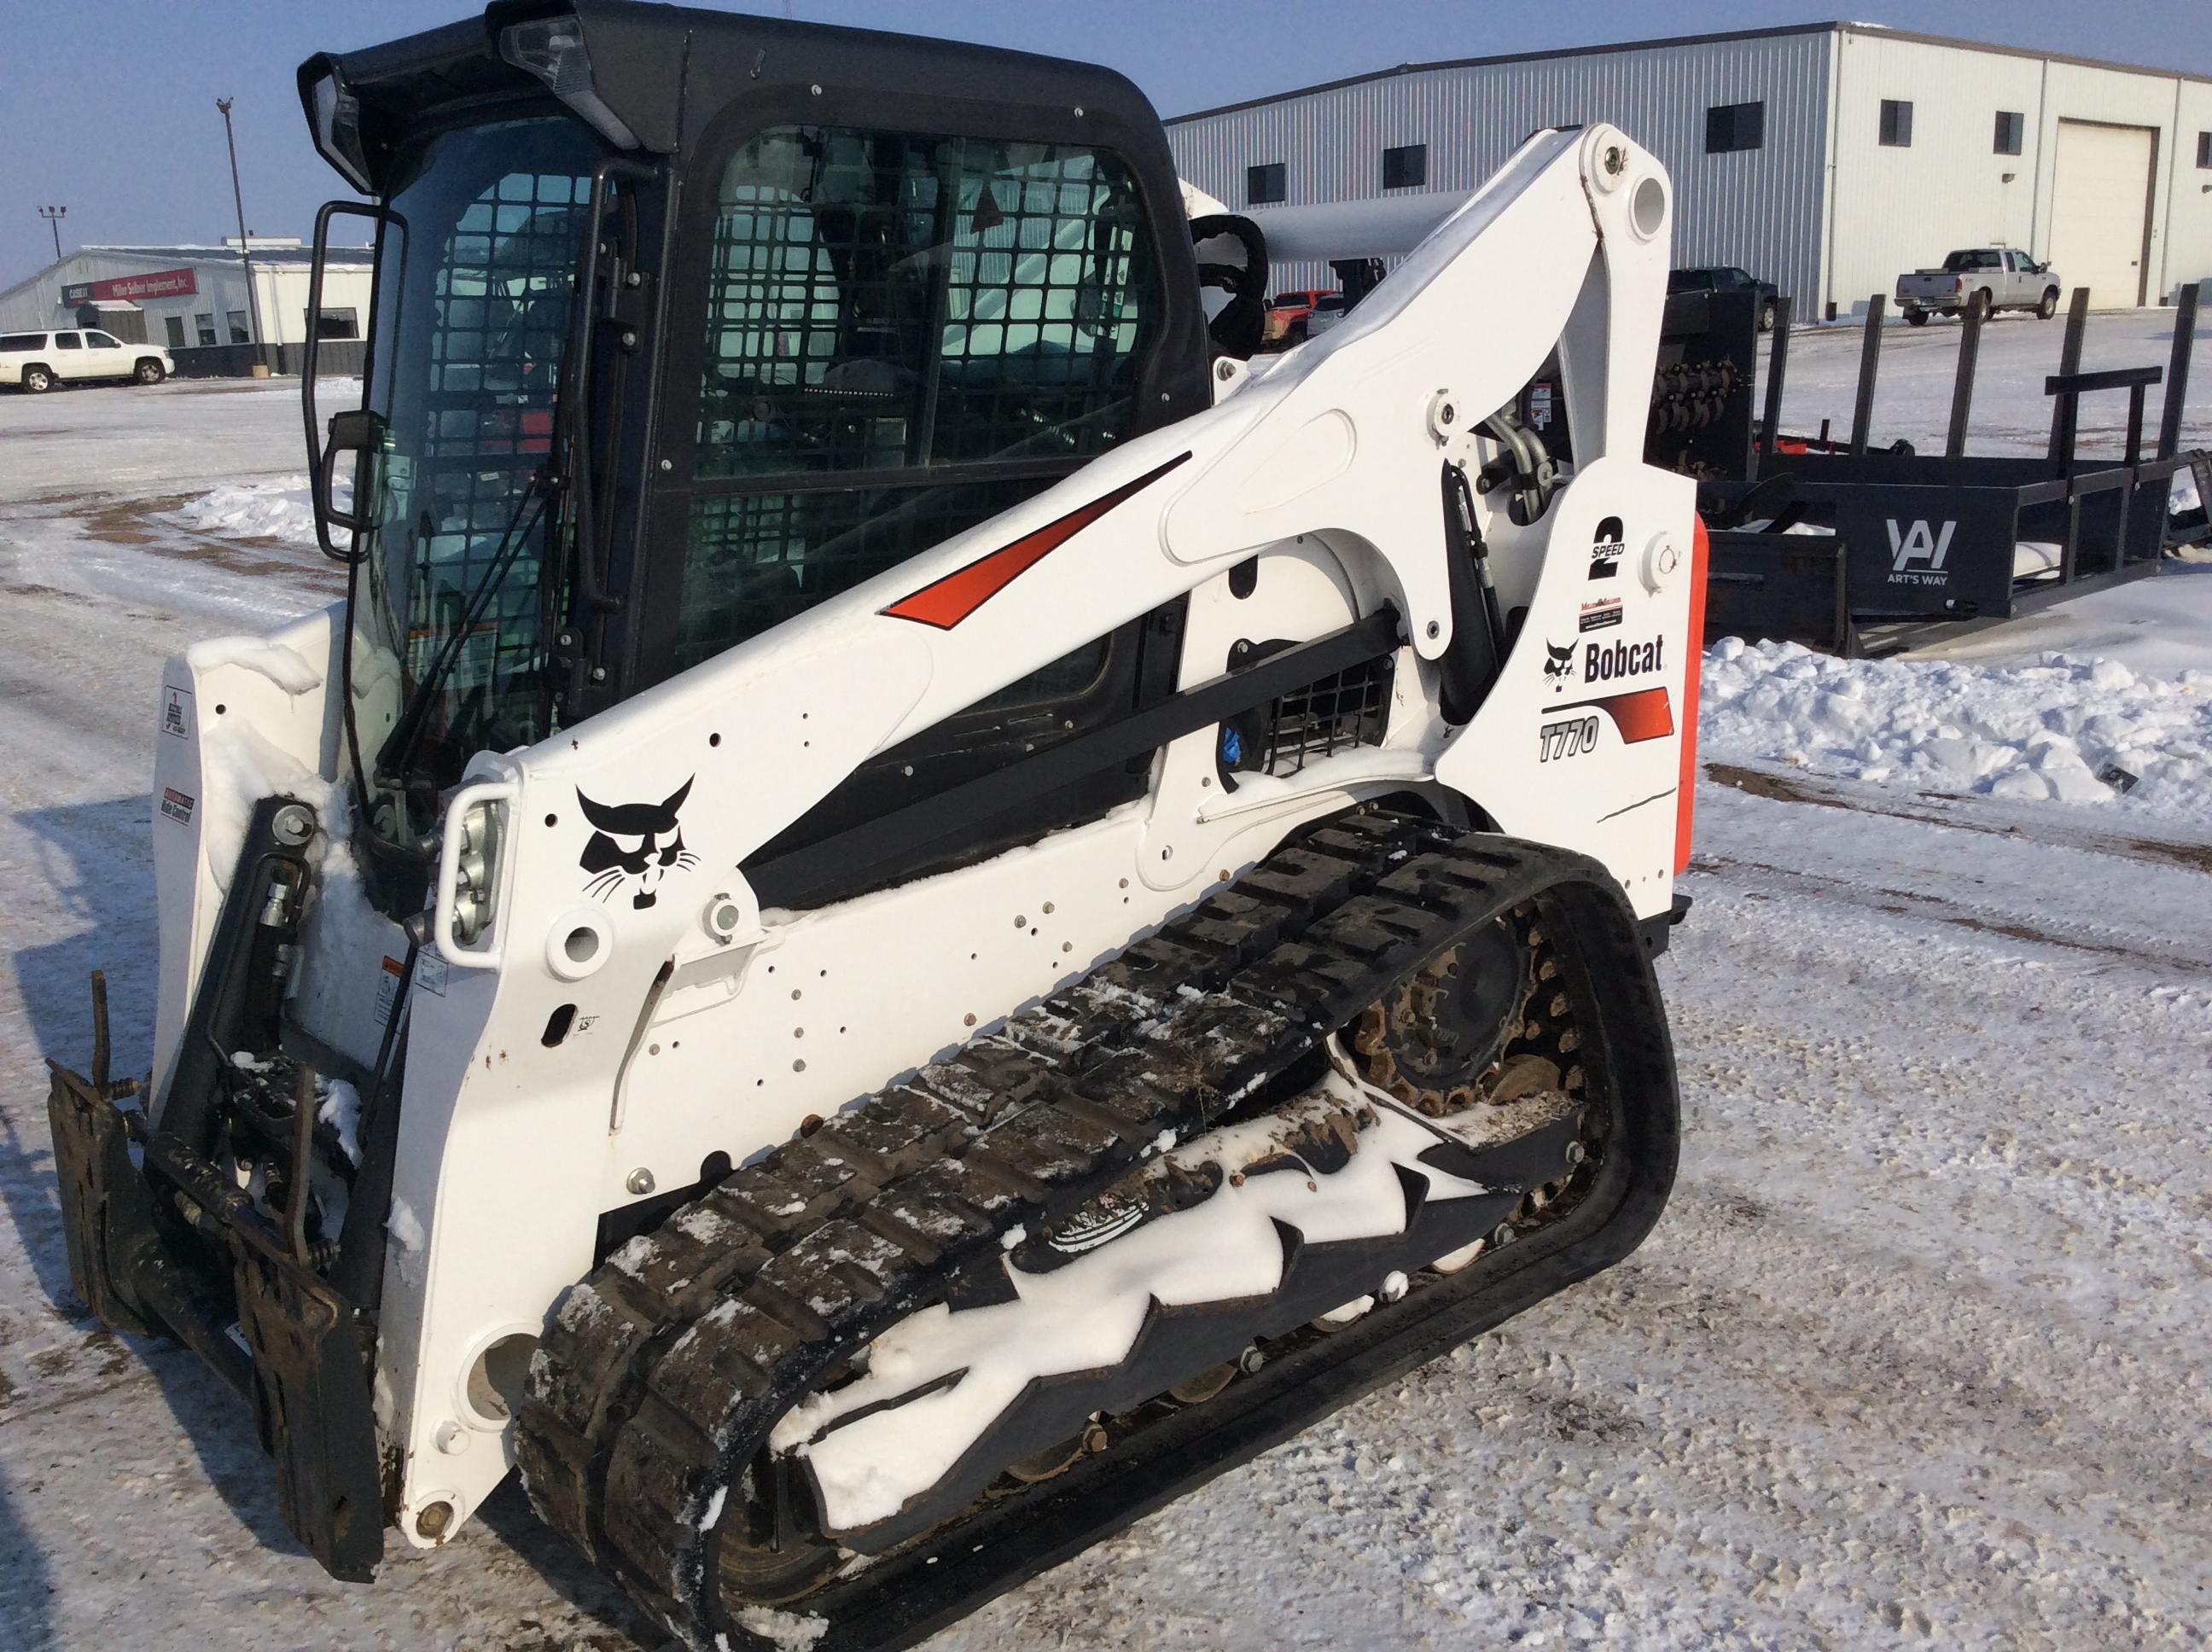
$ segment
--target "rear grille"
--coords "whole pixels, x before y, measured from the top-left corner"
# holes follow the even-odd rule
[[[1260,772],[1279,776],[1298,774],[1309,762],[1360,745],[1380,745],[1385,735],[1396,656],[1386,655],[1317,681],[1275,700],[1267,708],[1260,745]]]

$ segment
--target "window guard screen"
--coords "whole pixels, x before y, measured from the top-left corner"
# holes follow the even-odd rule
[[[1069,146],[785,127],[760,134],[732,156],[721,179],[710,287],[696,475],[701,479],[1097,454],[1126,429],[1136,372],[1161,310],[1158,277],[1138,195],[1126,167],[1111,155]]]
[[[679,667],[737,644],[1030,497],[1121,439],[1133,422],[1135,386],[1163,318],[1163,288],[1139,194],[1128,168],[1110,153],[1066,145],[810,127],[763,131],[733,155],[721,177],[709,277],[694,498],[683,583]],[[1028,476],[960,477],[959,466],[1028,465]]]

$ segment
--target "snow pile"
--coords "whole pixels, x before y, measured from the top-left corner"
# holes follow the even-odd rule
[[[285,544],[312,549],[317,543],[308,477],[301,474],[267,483],[224,483],[173,512],[173,519],[188,528],[227,538],[275,539]]]
[[[2045,653],[2038,664],[1990,667],[1949,661],[1850,660],[1820,655],[1792,643],[1747,644],[1729,637],[1709,650],[1703,671],[1700,741],[1704,756],[1778,761],[1838,777],[2011,799],[2110,804],[2124,795],[2129,810],[2202,819],[2212,813],[2212,671],[2185,670],[2172,679],[2141,674],[2116,660]]]
[[[248,636],[216,639],[191,645],[186,651],[186,661],[196,677],[222,666],[237,666],[264,677],[293,698],[321,688],[325,676],[295,648],[268,637]]]

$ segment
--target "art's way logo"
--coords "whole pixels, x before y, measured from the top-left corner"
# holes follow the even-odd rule
[[[1622,518],[1609,516],[1601,521],[1595,532],[1588,579],[1594,580],[1617,578],[1625,550],[1625,531]]]
[[[671,870],[696,865],[696,857],[684,847],[678,817],[696,776],[661,802],[606,805],[577,792],[581,812],[595,829],[578,862],[591,877],[584,887],[586,893],[604,901],[618,890],[631,886],[632,908],[644,909],[656,904],[658,887]]]
[[[1945,559],[1957,526],[1956,520],[1943,520],[1939,531],[1932,531],[1927,519],[1914,519],[1908,530],[1901,531],[1898,519],[1885,519],[1893,559],[1893,569],[1888,583],[1939,586],[1948,582]],[[1925,568],[1914,568],[1914,562],[1924,562]]]

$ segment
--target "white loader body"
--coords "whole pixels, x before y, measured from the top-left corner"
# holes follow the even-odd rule
[[[399,1529],[428,1547],[417,1515],[439,1502],[470,1516],[511,1467],[513,1423],[497,1388],[565,1290],[591,1268],[599,1214],[699,1180],[711,1155],[744,1164],[800,1128],[977,1036],[1237,877],[1298,825],[1359,800],[1413,791],[1449,818],[1589,853],[1613,871],[1640,917],[1666,914],[1686,849],[1686,745],[1696,717],[1693,484],[1640,459],[1668,263],[1672,191],[1660,163],[1611,126],[1540,133],[1332,332],[1281,357],[1219,362],[1215,406],[1117,447],[1048,491],[535,746],[478,756],[447,805],[434,932],[414,975],[374,1388],[384,1446],[401,1455]],[[761,909],[738,867],[871,756],[1180,593],[1189,593],[1182,688],[1214,677],[1240,638],[1318,639],[1391,604],[1402,623],[1386,738],[1224,787],[1212,727],[1166,746],[1141,799],[978,864],[801,914]],[[215,804],[251,756],[271,787],[342,793],[332,616],[277,638],[302,671],[270,673],[237,649],[197,650],[164,679],[196,714],[159,741],[155,794],[188,799],[156,826],[163,954],[158,1078],[169,1061],[245,826],[240,809]],[[1530,525],[1480,507],[1501,607],[1526,610],[1502,672],[1469,724],[1450,727],[1438,711],[1437,663],[1454,641],[1438,466],[1482,467],[1480,419],[1510,401],[1557,346],[1577,450],[1571,475]],[[304,937],[294,1007],[308,1032],[365,1061],[397,1006],[378,1000],[405,942],[362,903],[334,847]],[[397,689],[356,662],[356,714],[388,725]],[[455,902],[489,878],[488,918],[472,944],[455,938]],[[650,832],[594,825],[634,804]],[[1231,570],[1257,558],[1257,579],[1236,595]]]

